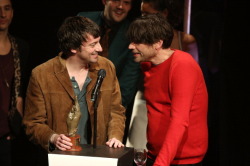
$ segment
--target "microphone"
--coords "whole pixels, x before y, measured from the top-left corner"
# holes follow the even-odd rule
[[[98,72],[98,76],[95,87],[94,88],[91,95],[91,101],[95,101],[97,97],[98,93],[102,83],[103,79],[106,75],[106,71],[104,69],[100,69]]]

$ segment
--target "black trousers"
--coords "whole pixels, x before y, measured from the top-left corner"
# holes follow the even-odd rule
[[[11,141],[6,139],[8,138],[4,136],[2,137],[0,137],[0,165],[3,166],[11,166]]]
[[[202,166],[202,165],[201,161],[200,163],[192,164],[185,164],[171,165],[172,166]],[[146,164],[146,166],[152,166],[154,163],[154,161],[148,158]]]

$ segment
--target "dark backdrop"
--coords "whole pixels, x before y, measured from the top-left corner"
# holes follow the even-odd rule
[[[247,13],[248,7],[245,0],[192,0],[192,12],[191,33],[196,37],[199,44],[201,66],[204,72],[206,78],[209,91],[209,132],[210,136],[208,153],[204,161],[204,166],[250,166],[250,161],[249,144],[250,140],[249,136],[250,130],[250,119],[248,115],[249,109],[248,104],[250,103],[249,90],[249,73],[247,69],[249,53],[248,54],[249,43],[247,21]],[[41,1],[31,0],[13,0],[15,9],[14,18],[10,30],[11,33],[24,39],[30,44],[31,50],[28,67],[31,69],[36,66],[57,55],[58,52],[56,34],[58,28],[65,17],[75,15],[81,11],[103,10],[103,6],[100,0],[84,1],[86,0],[45,0]],[[136,0],[136,4],[131,16],[135,17],[139,15],[139,0]]]

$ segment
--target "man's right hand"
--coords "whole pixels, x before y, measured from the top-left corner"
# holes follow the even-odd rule
[[[71,139],[63,134],[53,134],[50,139],[50,142],[55,145],[56,148],[63,151],[71,149],[72,146]]]

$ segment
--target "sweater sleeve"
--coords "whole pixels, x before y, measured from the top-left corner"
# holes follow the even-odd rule
[[[173,63],[172,67],[170,70],[170,81],[169,79],[170,88],[171,104],[170,121],[164,141],[163,146],[162,146],[154,164],[154,166],[169,166],[174,159],[176,155],[178,149],[181,143],[184,138],[184,133],[186,132],[189,125],[189,116],[193,98],[194,96],[199,76],[197,69],[194,63],[190,63],[187,61],[182,61],[177,63]]]

